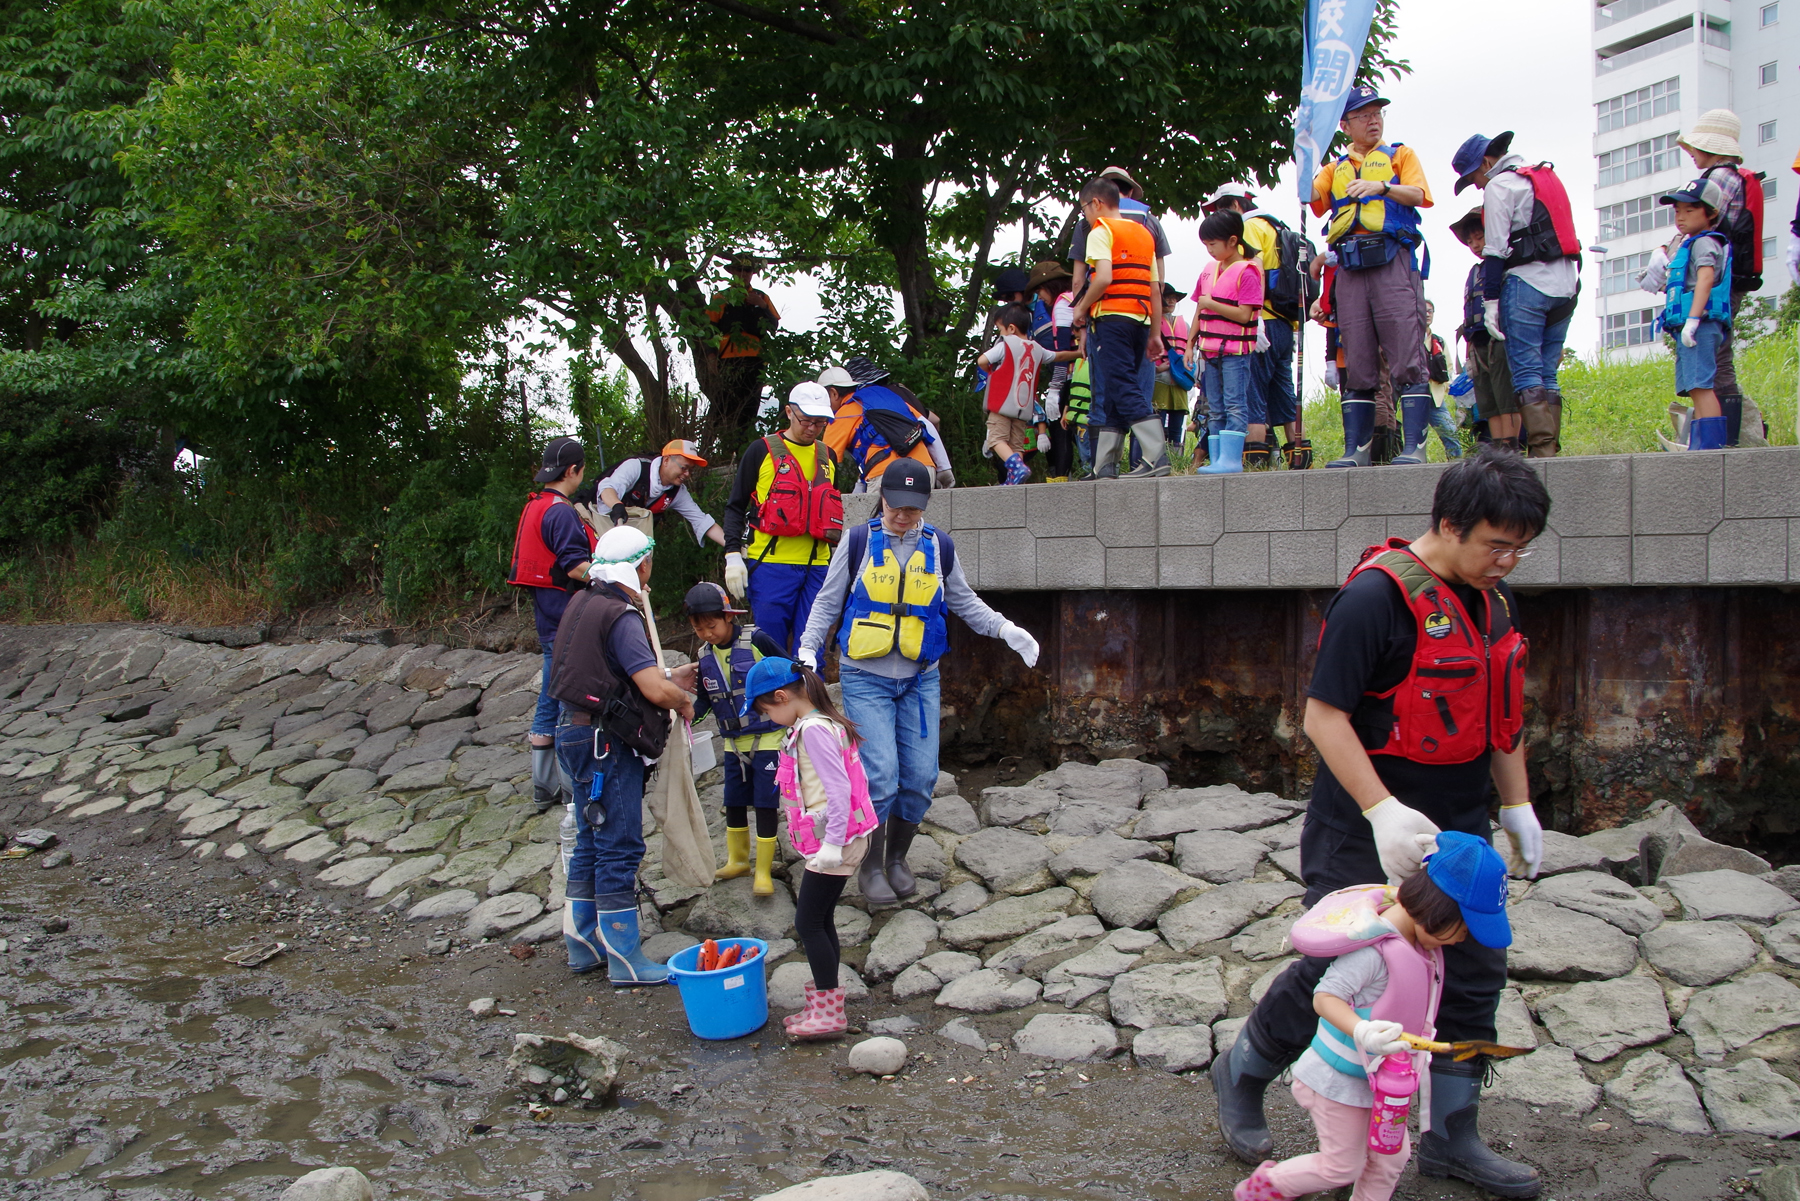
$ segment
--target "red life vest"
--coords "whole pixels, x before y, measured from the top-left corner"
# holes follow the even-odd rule
[[[1513,233],[1505,265],[1509,269],[1523,264],[1572,257],[1580,264],[1582,244],[1575,230],[1571,204],[1563,184],[1550,163],[1540,164],[1510,168],[1528,180],[1532,187],[1534,197],[1531,217],[1524,228]]]
[[[556,567],[556,554],[544,541],[541,528],[543,515],[552,505],[571,503],[553,489],[532,494],[521,514],[516,532],[509,584],[520,586],[567,589],[570,583],[569,578]],[[583,522],[582,526],[591,550],[597,542],[597,534]]]
[[[1391,705],[1393,724],[1386,743],[1369,751],[1424,763],[1452,764],[1472,761],[1491,748],[1506,754],[1517,748],[1524,722],[1523,687],[1529,644],[1515,626],[1496,642],[1490,641],[1493,628],[1493,592],[1483,592],[1483,619],[1479,631],[1456,594],[1411,551],[1407,539],[1389,538],[1384,544],[1368,548],[1349,578],[1369,570],[1380,571],[1394,581],[1417,623],[1417,644],[1408,676],[1392,689],[1364,694],[1367,699]]]
[[[811,537],[834,545],[841,539],[844,518],[842,498],[832,482],[830,465],[835,461],[830,448],[822,442],[815,442],[814,477],[809,480],[801,470],[797,459],[781,436],[773,435],[764,439],[768,455],[773,461],[773,473],[768,493],[758,505],[751,526],[772,537]]]

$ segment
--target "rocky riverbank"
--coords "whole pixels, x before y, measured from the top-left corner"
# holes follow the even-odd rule
[[[644,999],[611,995],[561,972],[557,814],[538,816],[530,803],[524,719],[535,697],[538,657],[427,647],[324,643],[226,648],[138,627],[0,632],[0,826],[13,837],[7,898],[112,898],[94,920],[153,909],[162,940],[204,939],[207,953],[288,944],[258,980],[308,961],[344,996],[431,977],[451,1015],[479,997],[531,997],[481,1012],[489,1026],[557,1032],[580,1016],[645,1026]],[[1122,1114],[1183,1088],[1184,1126],[1210,1147],[1203,1070],[1291,957],[1285,930],[1298,910],[1299,801],[1227,787],[1174,790],[1153,764],[1065,764],[1020,786],[987,788],[970,801],[947,774],[912,858],[923,887],[905,907],[867,913],[853,894],[839,914],[856,1022],[909,1040],[913,1058],[887,1092],[924,1079],[928,1059],[974,1065],[1006,1114],[1104,1082]],[[1516,943],[1499,1038],[1540,1049],[1501,1067],[1492,1094],[1538,1134],[1547,1171],[1592,1172],[1593,1157],[1541,1132],[1561,1124],[1620,1141],[1620,1156],[1640,1157],[1668,1138],[1740,1153],[1799,1132],[1800,874],[1705,840],[1672,808],[1634,826],[1577,839],[1550,834],[1545,878],[1514,884]],[[752,934],[772,940],[771,1000],[796,1009],[807,969],[791,949],[792,897],[751,898],[746,879],[692,891],[661,879],[653,834],[643,915],[659,957],[704,936]],[[12,989],[5,1027],[27,1047],[48,1022],[28,1016],[30,981],[81,949],[67,917],[24,899],[37,928],[0,927],[0,955]],[[22,1176],[58,1166],[58,1145],[88,1148],[70,1179],[95,1177],[133,1142],[58,1142],[41,1123],[10,1124],[1,1150]],[[443,1091],[474,1085],[516,1119],[522,1097],[497,1063],[483,1072],[479,1038],[435,1057]],[[679,1057],[717,1054],[687,1037],[673,996],[653,995],[663,1024],[639,1036]],[[0,1059],[1,1101],[42,1066],[33,1054]],[[245,991],[197,981],[189,996],[234,1006]],[[832,1076],[826,1105],[865,1093]],[[785,1052],[823,1068],[845,1051]],[[1209,1154],[1204,1169],[1223,1181],[1233,1168]],[[353,978],[378,964],[393,982]],[[717,781],[701,782],[716,822]],[[452,1117],[437,1139],[450,1154]]]

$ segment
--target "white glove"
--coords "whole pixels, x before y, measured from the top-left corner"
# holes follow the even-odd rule
[[[955,478],[952,468],[943,468],[936,471],[936,487],[940,489],[955,488]]]
[[[1483,322],[1488,332],[1495,340],[1504,341],[1505,336],[1500,327],[1499,314],[1499,302],[1497,299],[1483,301]]]
[[[1005,621],[999,629],[998,636],[1021,657],[1027,667],[1034,667],[1039,657],[1039,644],[1028,632],[1010,621]]]
[[[738,552],[728,552],[725,556],[725,581],[726,589],[735,600],[742,601],[747,598],[748,572],[742,554]]]
[[[799,664],[815,672],[818,672],[818,654],[815,650],[802,646],[797,652],[795,658]]]
[[[1666,289],[1669,254],[1667,246],[1658,246],[1653,253],[1645,269],[1637,278],[1638,285],[1641,290],[1652,293],[1661,293]]]
[[[822,843],[814,858],[814,866],[821,870],[828,870],[837,868],[841,866],[843,849],[841,845],[828,843]]]
[[[1326,386],[1334,390],[1339,389],[1339,373],[1335,361],[1328,360],[1324,367],[1323,376]]]
[[[1700,323],[1700,318],[1689,318],[1683,326],[1680,335],[1682,345],[1693,349],[1697,344],[1696,333]]]
[[[1254,349],[1256,353],[1265,353],[1269,350],[1270,346],[1264,322],[1259,321]]]
[[[1435,839],[1440,829],[1421,813],[1404,805],[1392,795],[1363,813],[1372,826],[1380,861],[1390,884],[1398,884],[1419,870],[1425,855],[1435,849]]]
[[[1534,880],[1543,861],[1543,830],[1532,803],[1523,802],[1515,805],[1503,806],[1500,810],[1501,825],[1511,843],[1512,851],[1508,858],[1509,871]]]
[[[1786,258],[1786,263],[1791,277],[1797,286],[1800,286],[1800,236],[1794,236],[1789,243]]]
[[[1386,1020],[1359,1020],[1353,1030],[1352,1038],[1358,1048],[1371,1057],[1379,1057],[1407,1052],[1412,1048],[1399,1037],[1404,1033],[1403,1026],[1397,1022]]]

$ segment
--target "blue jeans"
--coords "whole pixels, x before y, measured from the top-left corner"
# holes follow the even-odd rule
[[[1703,319],[1695,331],[1696,346],[1691,349],[1680,342],[1680,327],[1672,329],[1675,336],[1675,389],[1678,395],[1687,396],[1693,389],[1714,389],[1717,375],[1717,355],[1725,337],[1725,329],[1717,320]]]
[[[1557,371],[1572,316],[1548,325],[1546,319],[1551,310],[1567,303],[1567,298],[1548,297],[1513,274],[1509,274],[1503,282],[1500,300],[1500,324],[1506,336],[1504,346],[1514,389],[1518,393],[1534,386],[1557,390]]]
[[[1293,378],[1294,332],[1288,322],[1264,316],[1263,326],[1269,345],[1269,351],[1252,354],[1249,396],[1249,422],[1280,426],[1299,420],[1299,410]]]
[[[1208,433],[1212,434],[1227,430],[1244,434],[1248,427],[1248,396],[1252,355],[1236,354],[1203,358],[1202,386],[1208,401]]]
[[[891,812],[905,822],[921,822],[929,808],[938,776],[940,677],[936,667],[908,679],[892,679],[856,668],[840,659],[840,677],[845,715],[857,725],[861,739],[860,754],[868,781],[871,799],[879,819],[885,823]]]
[[[1434,404],[1431,411],[1429,426],[1437,431],[1447,457],[1451,459],[1460,458],[1463,452],[1459,431],[1455,419],[1451,415],[1449,406],[1442,406]]]
[[[555,734],[558,723],[560,703],[550,693],[554,638],[540,638],[543,654],[543,664],[540,691],[529,733],[533,736],[551,736]]]
[[[570,724],[565,713],[556,731],[558,760],[574,785],[577,840],[568,865],[567,897],[582,899],[634,893],[638,871],[646,850],[641,826],[647,765],[634,753],[602,732],[597,736],[601,754],[595,757],[596,729]],[[590,824],[588,811],[591,784],[597,771],[604,775],[600,799],[600,824]]]
[[[749,564],[748,601],[755,624],[786,651],[791,651],[804,629],[814,601],[823,583],[828,569],[826,564],[810,565],[763,562]]]
[[[1147,352],[1150,329],[1148,325],[1125,316],[1110,315],[1097,318],[1089,328],[1088,350],[1094,411],[1100,410],[1104,398],[1104,420],[1090,415],[1093,425],[1123,432],[1132,425],[1154,415],[1152,397],[1155,379],[1155,367]]]

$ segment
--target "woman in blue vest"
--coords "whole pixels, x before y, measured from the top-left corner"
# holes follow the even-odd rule
[[[984,603],[968,585],[950,537],[923,521],[932,486],[930,469],[903,457],[888,465],[880,479],[881,512],[865,525],[847,529],[811,613],[796,658],[816,671],[828,633],[838,624],[839,672],[845,712],[862,733],[861,754],[879,825],[858,873],[859,888],[869,904],[893,904],[917,891],[905,856],[929,807],[938,772],[940,689],[938,662],[947,648],[947,615],[953,612],[978,634],[1003,639],[1031,667],[1040,652],[1035,638]]]

